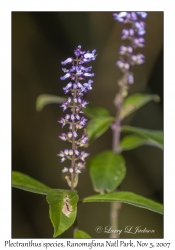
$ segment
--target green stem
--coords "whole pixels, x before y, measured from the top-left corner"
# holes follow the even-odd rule
[[[120,79],[118,83],[119,87],[119,92],[116,97],[114,101],[114,103],[117,109],[117,112],[114,126],[113,127],[113,144],[112,149],[114,153],[121,153],[120,144],[121,128],[121,124],[122,120],[121,117],[121,113],[123,106],[124,100],[127,94],[128,88],[128,83],[127,79],[129,74],[129,71],[125,71],[121,80],[120,82]],[[119,225],[118,224],[119,211],[121,207],[121,203],[117,202],[113,202],[115,203],[111,203],[110,222],[113,229],[117,231]],[[110,236],[110,238],[117,238],[120,236],[116,233],[111,233]],[[127,60],[130,65],[131,62],[131,55],[128,55],[128,56]],[[131,39],[131,45],[133,48],[133,39]],[[132,26],[134,29],[134,25],[132,22]],[[118,101],[119,99],[119,103]]]
[[[120,202],[112,202],[111,205],[110,224],[113,230],[116,230],[116,231],[114,231],[110,234],[110,238],[119,238],[119,234],[117,234],[117,233],[117,229],[119,229],[118,216],[119,218],[119,211],[122,205]]]
[[[127,90],[127,80],[128,74],[126,71],[123,76],[121,81],[122,85],[120,86],[119,87],[119,94],[115,97],[117,98],[115,99],[120,98],[120,103],[117,108],[117,112],[114,126],[113,127],[113,142],[112,151],[115,153],[119,153],[121,152],[120,145],[121,128],[121,124],[122,120],[121,117],[121,113],[125,96],[123,92]],[[117,232],[119,225],[118,221],[119,215],[119,211],[121,207],[122,206],[120,202],[113,202],[111,203],[110,214],[110,224],[112,228],[115,231],[110,234],[110,238],[118,238],[119,236],[117,233]],[[114,102],[115,104],[115,101]]]

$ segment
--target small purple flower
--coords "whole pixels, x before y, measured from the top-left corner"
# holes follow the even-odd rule
[[[135,64],[139,65],[144,63],[145,61],[145,56],[140,53],[136,55],[132,55],[131,58],[131,59],[133,63],[133,66]]]
[[[139,15],[140,15],[141,18],[146,18],[147,17],[147,13],[145,12],[135,12]]]
[[[83,75],[86,77],[92,77],[96,74],[92,73],[84,73]]]
[[[85,52],[81,51],[81,45],[79,45],[74,52],[75,56],[78,57],[83,54],[86,52],[84,51]]]
[[[130,28],[131,29],[123,29],[122,32],[122,36],[120,37],[124,40],[125,39],[131,38],[130,39],[134,36],[134,29]]]
[[[60,161],[63,162],[67,159],[64,157],[63,158],[62,157]]]
[[[89,103],[83,100],[81,102],[81,107],[86,108],[86,105]]]
[[[90,85],[94,82],[90,79],[89,78],[88,83],[84,83],[83,85],[84,89],[83,89],[86,93],[87,91],[92,89],[92,85]]]
[[[67,139],[67,135],[64,133],[62,133],[59,137],[61,140],[66,141]]]
[[[83,87],[81,83],[80,82],[76,82],[78,83],[76,84],[78,89],[82,89]]]
[[[78,135],[76,131],[73,131],[73,137],[76,138],[78,137]]]
[[[146,33],[145,28],[145,23],[142,21],[137,21],[139,22],[135,22],[135,27],[137,30],[139,36],[142,36]]]
[[[66,125],[67,121],[63,118],[61,118],[60,121],[57,122],[62,123],[62,127],[64,127]]]
[[[81,172],[81,170],[80,169],[76,169],[75,172],[75,173],[80,174]]]
[[[61,157],[64,157],[64,152],[62,151],[61,150],[59,154],[56,154]]]
[[[129,70],[130,66],[131,65],[127,62],[121,61],[117,61],[116,65],[122,70],[127,70],[125,71]]]
[[[68,152],[68,153],[71,157],[74,153],[74,152],[71,148]]]
[[[61,171],[64,173],[68,172],[69,169],[67,167],[63,167],[65,168]]]
[[[134,78],[132,74],[130,74],[128,75],[128,79],[127,79],[129,84],[133,84],[134,82]]]
[[[121,12],[118,14],[114,13],[113,16],[116,21],[123,22],[125,19],[127,15],[127,12]]]
[[[96,50],[93,50],[92,53],[89,53],[89,50],[88,52],[84,54],[84,58],[88,60],[95,60],[96,56],[96,54],[95,56]]]
[[[80,147],[84,146],[86,143],[87,145],[88,139],[87,135],[83,134],[78,143]]]
[[[71,98],[70,97],[67,99],[68,100],[64,102],[59,106],[63,108],[63,112],[64,111],[69,107],[71,102]]]
[[[80,120],[80,117],[77,113],[75,116],[77,120]]]
[[[138,37],[140,38],[134,38],[133,40],[133,44],[135,48],[138,47],[144,47],[145,45],[144,46],[145,40],[143,37]]]
[[[72,87],[72,82],[70,82],[66,85],[65,89],[64,87],[63,89],[65,92],[66,95],[71,89]]]
[[[90,155],[84,151],[82,151],[79,157],[82,161],[85,161],[85,158]]]
[[[79,155],[79,151],[78,150],[74,150],[76,156],[77,155],[78,156]]]
[[[62,65],[66,65],[67,64],[72,63],[73,59],[74,58],[67,58],[66,60],[61,62]]]
[[[78,147],[84,147],[88,140],[87,134],[83,134],[78,140],[78,130],[82,129],[86,125],[87,121],[86,117],[82,117],[78,114],[83,113],[82,108],[86,108],[87,102],[83,100],[83,96],[87,91],[92,89],[92,84],[93,82],[90,78],[86,83],[79,82],[85,79],[83,77],[93,77],[95,73],[91,73],[92,66],[84,67],[83,64],[88,63],[96,59],[96,50],[91,51],[82,51],[80,44],[74,51],[75,58],[71,57],[67,58],[66,60],[61,62],[62,65],[70,64],[69,68],[61,68],[65,75],[60,77],[61,81],[62,80],[72,79],[63,89],[65,94],[69,93],[73,97],[68,97],[68,99],[61,104],[63,111],[70,109],[70,113],[65,115],[65,117],[61,118],[58,122],[62,124],[62,128],[67,124],[69,124],[69,130],[66,135],[66,133],[62,133],[59,137],[61,140],[70,142],[72,145],[71,149],[66,149],[58,154],[61,158],[61,162],[63,162],[67,159],[71,161],[71,167],[64,167],[62,171],[64,173],[71,173],[72,183],[67,175],[66,179],[69,185],[75,185],[70,187],[73,188],[77,185],[74,181],[74,174],[79,174],[85,165],[85,159],[89,154],[84,151],[80,152],[78,151]],[[84,162],[76,162],[79,160]]]
[[[132,54],[133,50],[134,49],[130,46],[121,46],[119,50],[119,54],[122,55]]]
[[[69,168],[69,172],[72,173],[74,172],[74,169],[73,168]]]
[[[62,77],[59,78],[62,80],[64,80],[70,77],[71,75],[72,74],[68,73]]]

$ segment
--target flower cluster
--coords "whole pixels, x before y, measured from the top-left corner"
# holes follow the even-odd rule
[[[83,100],[83,96],[87,91],[92,89],[92,85],[93,81],[90,79],[84,83],[80,83],[80,81],[85,80],[86,77],[93,77],[95,73],[90,73],[92,67],[85,67],[82,65],[91,61],[95,60],[96,56],[96,50],[93,50],[91,54],[89,51],[82,51],[80,44],[74,52],[75,58],[71,57],[60,63],[63,65],[71,64],[71,66],[69,69],[63,68],[62,69],[65,75],[59,78],[62,80],[71,79],[71,80],[63,89],[65,94],[70,94],[67,100],[63,102],[61,106],[63,109],[63,111],[69,109],[71,113],[66,115],[59,120],[63,128],[67,123],[69,126],[69,133],[62,133],[59,138],[72,144],[72,149],[66,149],[58,154],[61,158],[61,162],[63,162],[67,159],[71,161],[71,167],[66,167],[61,171],[64,173],[69,172],[72,177],[66,176],[67,183],[73,190],[78,182],[74,179],[81,171],[85,165],[85,159],[89,154],[84,151],[79,151],[78,148],[86,145],[88,138],[85,130],[81,137],[79,139],[78,130],[83,128],[87,124],[87,119],[83,116],[79,115],[83,113],[82,108],[86,108],[87,102]]]
[[[144,47],[145,41],[146,40],[142,37],[146,33],[145,28],[145,24],[143,21],[144,18],[146,18],[147,14],[146,12],[121,12],[118,14],[114,13],[113,16],[116,21],[126,24],[126,23],[130,24],[130,28],[125,28],[122,30],[121,39],[130,41],[130,42],[129,46],[122,45],[119,50],[120,59],[116,64],[122,72],[127,74],[127,84],[133,84],[134,80],[133,74],[130,70],[132,65],[139,65],[144,63],[145,61],[145,57],[141,53],[135,54],[134,55],[134,51],[136,48],[140,48]]]

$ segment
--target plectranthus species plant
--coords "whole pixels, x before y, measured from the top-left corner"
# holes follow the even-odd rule
[[[121,12],[119,13],[114,13],[113,16],[116,21],[122,23],[124,27],[121,34],[121,40],[125,43],[120,46],[118,54],[119,54],[119,59],[116,63],[116,66],[119,68],[123,75],[118,81],[118,91],[114,100],[114,104],[117,110],[115,121],[111,126],[113,133],[113,143],[112,148],[113,152],[118,153],[122,153],[122,148],[120,143],[120,139],[122,127],[121,124],[124,117],[125,108],[124,105],[124,101],[128,94],[128,90],[130,86],[134,83],[134,76],[132,72],[132,67],[135,65],[142,65],[145,61],[145,56],[139,52],[140,53],[136,53],[136,49],[145,47],[145,39],[142,37],[146,34],[145,25],[143,21],[147,16],[147,12]],[[118,219],[119,215],[118,214],[121,207],[121,203],[111,203],[111,210],[110,214],[111,218],[110,221],[113,228],[118,228]],[[118,234],[117,232],[111,233],[111,238],[117,238]],[[125,27],[127,24],[127,28]],[[132,110],[132,104],[131,107]],[[128,110],[125,111],[128,112]]]
[[[132,67],[135,65],[142,65],[145,61],[145,56],[139,52],[140,53],[136,53],[136,49],[145,47],[145,40],[143,37],[146,33],[144,20],[147,16],[147,12],[120,12],[119,14],[115,13],[113,15],[114,19],[119,22],[125,25],[128,25],[127,28],[123,28],[121,36],[122,41],[125,42],[119,49],[119,59],[116,64],[123,74],[122,78],[118,79],[118,86],[119,90],[114,101],[114,103],[117,109],[116,122],[113,127],[114,132],[114,136],[113,140],[114,144],[112,149],[117,152],[120,152],[119,144],[120,138],[120,124],[122,120],[122,114],[123,104],[124,100],[128,94],[128,90],[130,86],[134,83],[134,76],[132,72]]]
[[[146,30],[146,26],[145,21],[147,17],[147,12],[124,12],[113,13],[113,19],[123,25],[123,29],[121,35],[121,46],[116,49],[116,73],[120,69],[121,75],[117,82],[116,89],[113,102],[116,108],[116,116],[112,116],[107,109],[90,104],[83,98],[89,90],[93,90],[93,79],[94,73],[91,73],[92,65],[85,67],[86,64],[95,63],[97,58],[96,49],[91,52],[82,50],[80,45],[73,51],[72,56],[61,62],[63,74],[60,78],[60,84],[67,83],[63,86],[64,96],[40,95],[37,99],[36,106],[37,110],[41,111],[45,105],[52,103],[58,103],[63,110],[63,114],[58,121],[67,132],[62,132],[58,137],[67,143],[66,147],[57,153],[61,160],[59,167],[60,174],[65,176],[68,185],[68,189],[57,189],[49,187],[23,173],[14,171],[12,175],[12,183],[13,187],[44,195],[49,206],[49,215],[54,228],[53,238],[61,235],[72,226],[73,238],[91,238],[89,232],[82,231],[78,224],[77,206],[87,202],[100,203],[103,208],[103,202],[107,202],[111,204],[108,216],[109,222],[108,230],[110,228],[112,233],[104,235],[113,238],[124,237],[120,233],[121,229],[118,220],[122,202],[130,205],[149,210],[156,213],[163,214],[163,205],[142,195],[139,189],[138,193],[123,190],[122,183],[126,176],[127,169],[125,160],[123,155],[123,151],[132,150],[141,146],[146,145],[163,149],[163,135],[162,131],[123,125],[123,120],[132,113],[151,101],[159,101],[159,97],[154,94],[136,93],[129,96],[129,89],[135,82],[135,77],[133,71],[133,67],[143,64],[146,59],[141,50],[146,45],[144,37]],[[108,129],[112,129],[112,145],[111,150],[107,150],[100,152],[94,156],[89,156],[88,149],[95,140],[105,133]],[[79,199],[78,192],[78,176],[87,165],[94,192],[99,193]],[[92,228],[94,237],[99,238],[99,234],[102,227]],[[109,62],[112,66],[115,62]],[[98,226],[101,221],[97,221]],[[91,215],[89,215],[89,220],[91,219]]]
[[[84,128],[88,120],[82,115],[84,113],[81,108],[86,108],[87,102],[83,99],[83,95],[92,89],[92,85],[93,81],[90,79],[85,83],[80,82],[86,78],[93,77],[95,73],[90,73],[92,66],[84,67],[83,65],[92,61],[95,60],[96,56],[95,54],[96,50],[93,50],[92,53],[81,50],[81,46],[79,45],[74,52],[75,58],[71,57],[60,63],[63,65],[71,64],[71,69],[62,68],[63,72],[67,73],[59,79],[64,80],[70,79],[71,81],[63,89],[65,93],[72,95],[67,100],[63,102],[61,106],[63,109],[63,111],[67,111],[69,108],[69,114],[66,114],[64,118],[61,118],[59,122],[61,123],[63,128],[67,123],[69,126],[69,131],[67,134],[63,133],[59,136],[61,140],[71,142],[71,149],[66,149],[58,154],[61,158],[61,162],[63,162],[67,159],[71,161],[70,167],[66,167],[61,171],[64,173],[69,173],[70,176],[66,175],[65,177],[68,183],[72,190],[77,186],[78,180],[78,174],[80,174],[82,170],[85,166],[85,162],[86,158],[89,154],[87,152],[78,150],[79,147],[83,147],[88,141],[88,137],[85,128],[83,133],[80,138],[78,135],[78,131]]]

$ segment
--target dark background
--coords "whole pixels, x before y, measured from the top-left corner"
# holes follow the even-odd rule
[[[41,112],[36,112],[35,106],[38,95],[43,94],[63,95],[62,87],[68,82],[59,80],[62,74],[60,62],[73,55],[74,50],[80,43],[83,50],[97,50],[98,57],[91,64],[95,73],[93,88],[85,97],[88,102],[107,108],[111,114],[115,115],[113,100],[117,91],[117,80],[120,76],[120,71],[116,68],[115,63],[118,59],[118,50],[121,44],[120,36],[123,25],[113,20],[112,12],[12,12],[12,169],[27,174],[54,188],[69,189],[61,172],[64,164],[60,164],[60,158],[55,155],[65,146],[58,137],[61,132],[61,125],[57,122],[63,114],[61,108],[55,104],[46,106]],[[163,130],[163,12],[149,12],[146,22],[146,48],[139,50],[147,57],[144,65],[134,67],[135,82],[130,90],[130,94],[139,92],[146,93],[154,93],[159,95],[162,100],[158,103],[151,102],[124,120],[125,124],[151,129]],[[127,174],[122,186],[122,190],[131,191],[163,203],[163,154],[161,150],[153,147],[143,146],[134,150],[124,152],[127,166]],[[30,193],[12,188],[12,238],[52,238],[53,230],[48,214],[48,205],[44,196]],[[155,230],[155,234],[140,234],[132,235],[122,234],[120,238],[163,238],[163,216],[147,210],[123,204],[120,212],[119,223],[119,229],[123,229],[129,225]],[[84,230],[95,238],[109,238],[107,234],[99,234],[95,233],[95,227],[99,225],[103,227],[109,225],[109,204],[103,203],[97,204],[89,203],[78,206],[78,221],[79,229]],[[111,149],[112,141],[112,134],[110,130],[91,145],[88,149],[92,156],[107,149]],[[87,169],[80,176],[77,189],[80,198],[95,194],[93,190]],[[70,228],[59,238],[72,238],[72,229]]]

